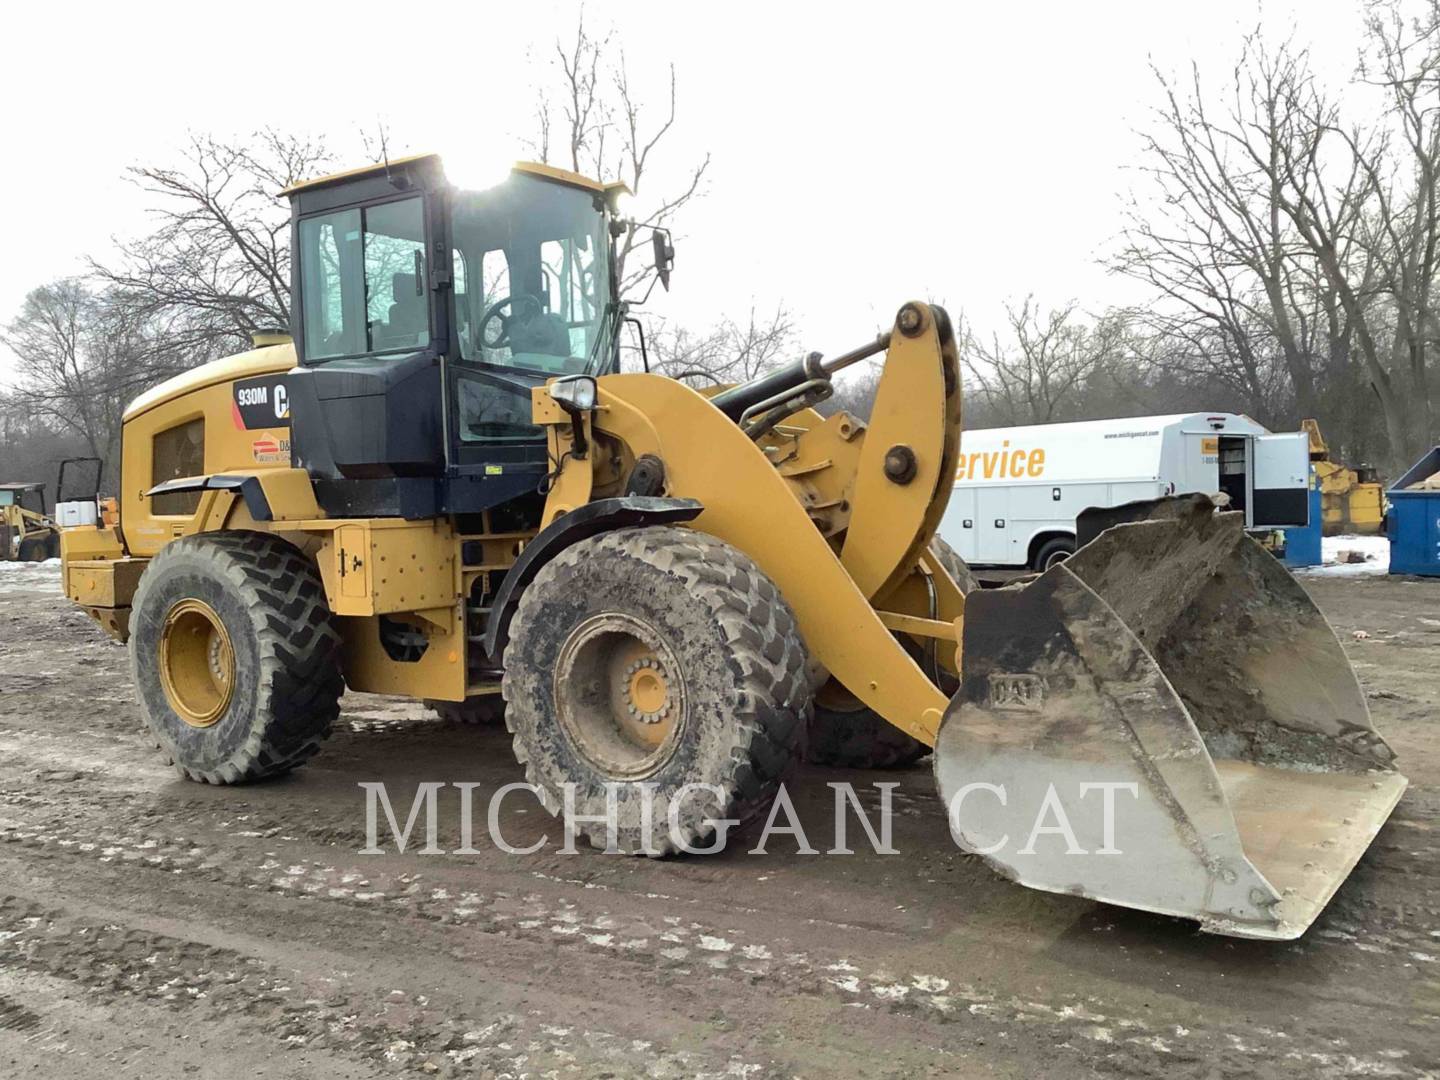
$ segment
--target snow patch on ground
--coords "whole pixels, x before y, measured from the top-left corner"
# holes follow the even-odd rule
[[[1381,575],[1389,573],[1390,545],[1387,537],[1378,536],[1342,535],[1322,538],[1322,553],[1323,565],[1298,569],[1297,574],[1320,576],[1358,576]],[[1343,563],[1339,561],[1342,551],[1359,551],[1367,556],[1366,561],[1358,563]]]
[[[59,558],[36,562],[0,561],[0,592],[11,591],[36,591],[59,592],[61,585],[60,572],[61,562]]]

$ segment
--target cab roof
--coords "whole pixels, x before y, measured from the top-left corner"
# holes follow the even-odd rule
[[[424,163],[431,164],[444,174],[440,154],[426,153],[391,159],[384,162],[370,164],[296,183],[283,190],[281,194],[286,196],[339,183],[385,173],[398,166]],[[531,162],[516,162],[512,167],[512,171],[531,175],[602,194],[618,191],[629,192],[628,185],[621,181],[601,182],[578,173],[541,163]]]

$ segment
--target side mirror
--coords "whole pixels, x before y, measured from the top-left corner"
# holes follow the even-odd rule
[[[663,287],[668,293],[671,270],[673,266],[675,251],[670,235],[667,230],[657,228],[652,231],[652,247],[654,266]]]

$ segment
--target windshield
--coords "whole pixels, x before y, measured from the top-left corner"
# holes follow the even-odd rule
[[[606,361],[611,330],[607,311],[611,290],[604,217],[592,192],[518,173],[491,191],[457,193],[452,217],[457,329],[462,360],[525,369],[546,375],[580,372]]]

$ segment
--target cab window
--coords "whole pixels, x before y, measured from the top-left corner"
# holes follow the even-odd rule
[[[428,275],[422,198],[414,197],[359,209],[348,209],[301,220],[299,230],[306,361],[367,354],[417,350],[429,345]]]
[[[180,478],[204,475],[204,418],[197,418],[156,434],[152,442],[152,486]],[[151,514],[158,516],[192,516],[198,507],[200,491],[163,493],[150,497]]]

